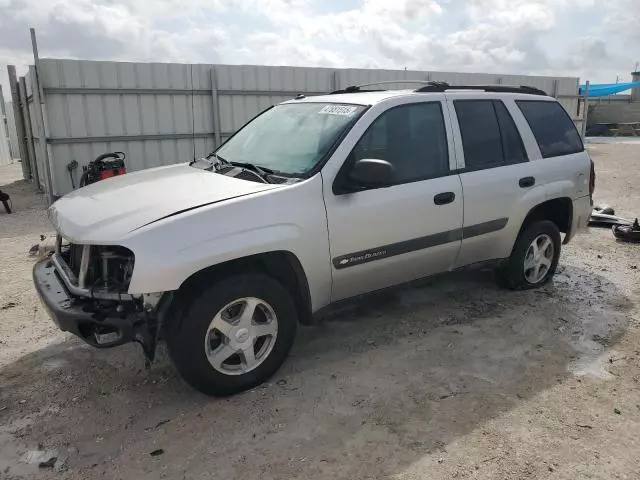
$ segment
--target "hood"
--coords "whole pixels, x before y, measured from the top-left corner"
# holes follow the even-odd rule
[[[167,216],[211,204],[279,187],[278,185],[266,184],[243,180],[191,167],[187,164],[178,164],[135,172],[103,180],[72,192],[58,200],[49,208],[49,217],[57,230],[70,240],[80,243],[84,241],[91,243],[115,243],[124,236],[136,229]]]

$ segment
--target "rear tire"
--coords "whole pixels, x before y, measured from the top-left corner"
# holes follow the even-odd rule
[[[503,287],[514,290],[534,288],[541,286],[549,282],[555,273],[561,250],[561,236],[558,228],[553,222],[545,220],[531,222],[522,230],[516,242],[511,255],[504,265],[496,271],[498,282]]]
[[[182,310],[184,318],[174,320],[167,326],[166,339],[169,354],[182,377],[189,385],[207,395],[222,396],[234,394],[257,386],[272,376],[284,362],[292,346],[298,321],[296,308],[290,295],[284,287],[270,276],[257,273],[236,274],[202,289]]]

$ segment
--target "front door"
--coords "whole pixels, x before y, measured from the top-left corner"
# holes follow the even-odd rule
[[[450,166],[455,164],[449,125],[443,114],[446,109],[443,96],[441,101],[396,105],[373,117],[369,126],[346,158],[341,174],[346,174],[355,161],[366,158],[382,159],[391,163],[395,170],[393,185],[388,187],[368,189],[346,194],[334,194],[331,179],[324,178],[324,190],[332,259],[332,302],[451,269],[459,252],[463,205],[461,181]]]

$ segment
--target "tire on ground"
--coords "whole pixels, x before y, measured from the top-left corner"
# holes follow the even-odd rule
[[[276,372],[286,359],[293,343],[298,321],[296,308],[290,294],[282,285],[270,276],[259,273],[246,273],[231,276],[220,280],[196,293],[183,308],[177,309],[185,316],[177,321],[170,321],[165,334],[169,354],[181,376],[192,387],[208,395],[221,396],[234,394],[254,387],[264,382]],[[255,297],[269,304],[275,313],[279,325],[274,346],[262,363],[254,369],[242,374],[232,375],[225,374],[215,369],[209,361],[205,349],[205,338],[212,320],[221,309],[235,300],[246,297]]]
[[[522,289],[535,288],[545,284],[552,278],[555,273],[559,259],[561,248],[561,238],[559,230],[555,223],[548,220],[539,220],[527,224],[521,232],[509,258],[496,272],[498,283],[503,287],[515,290]],[[527,252],[534,239],[543,234],[548,235],[552,240],[554,251],[551,265],[542,279],[536,283],[532,283],[526,278],[525,274],[524,263]]]

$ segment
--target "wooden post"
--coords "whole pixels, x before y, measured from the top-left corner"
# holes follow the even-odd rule
[[[26,145],[26,137],[24,123],[20,106],[20,97],[18,91],[18,84],[15,67],[14,65],[9,65],[7,66],[11,95],[14,121],[18,140],[18,148],[21,161],[23,176],[24,180],[31,180],[32,176],[30,162]]]

